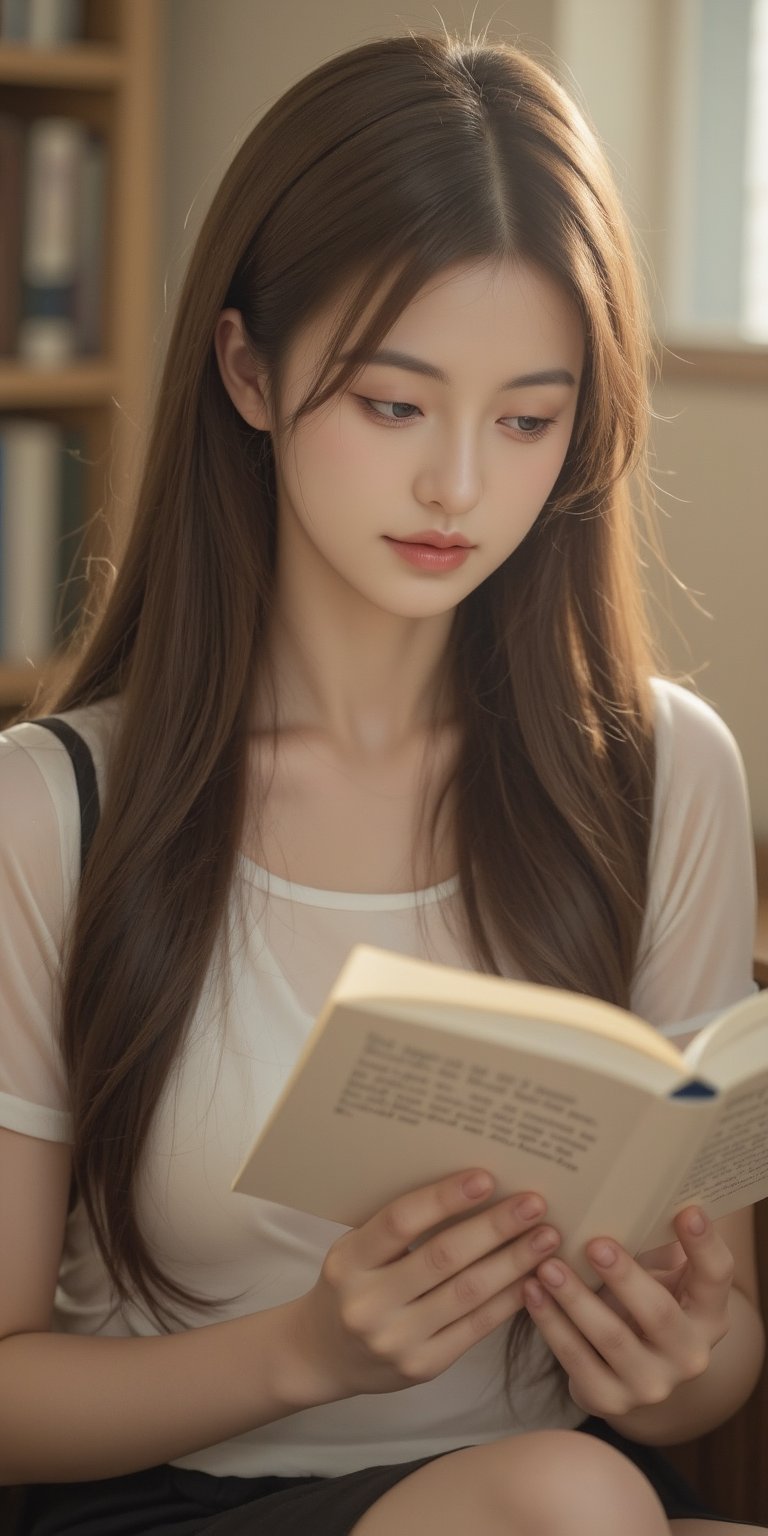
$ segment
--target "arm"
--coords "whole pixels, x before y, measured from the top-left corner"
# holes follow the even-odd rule
[[[320,1400],[300,1357],[293,1302],[249,1316],[166,1336],[139,1338],[84,1337],[50,1333],[53,1299],[65,1220],[70,1164],[69,1146],[2,1130],[0,1134],[0,1229],[4,1259],[0,1274],[0,1483],[97,1479],[152,1466],[278,1419]]]

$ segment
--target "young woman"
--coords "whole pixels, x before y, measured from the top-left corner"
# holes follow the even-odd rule
[[[691,1536],[710,1528],[706,1513],[652,1447],[697,1435],[728,1417],[752,1391],[763,1353],[749,1212],[699,1230],[681,1212],[677,1242],[649,1256],[589,1247],[599,1292],[543,1259],[558,1249],[543,1201],[493,1200],[471,1159],[351,1230],[231,1192],[231,1182],[351,945],[357,941],[584,992],[632,1007],[678,1040],[750,990],[754,876],[743,768],[731,735],[709,707],[657,676],[644,628],[628,475],[639,476],[646,423],[648,345],[630,241],[602,155],[577,110],[543,70],[509,45],[410,34],[367,44],[324,63],[277,102],[241,147],[212,204],[180,296],[128,547],[67,683],[0,737],[1,892],[0,1476],[27,1487],[26,1530],[37,1536],[175,1533],[494,1536]],[[38,721],[52,709],[83,736],[95,759],[101,814],[81,877],[79,797],[66,746]],[[447,1214],[464,1220],[419,1243]]]

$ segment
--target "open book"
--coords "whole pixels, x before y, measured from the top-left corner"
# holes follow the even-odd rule
[[[492,1201],[530,1188],[547,1198],[546,1218],[562,1233],[561,1256],[595,1289],[599,1283],[582,1250],[597,1235],[612,1235],[634,1255],[676,1239],[670,1218],[688,1204],[699,1203],[714,1219],[768,1196],[768,991],[757,993],[724,1012],[681,1052],[653,1027],[614,1005],[565,991],[444,966],[361,944],[351,949],[289,1079],[233,1184],[234,1189],[351,1226],[360,1225],[399,1194],[468,1167],[486,1167],[497,1179]]]

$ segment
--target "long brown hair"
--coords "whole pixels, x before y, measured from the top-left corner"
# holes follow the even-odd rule
[[[121,698],[103,812],[81,884],[61,970],[62,1038],[74,1114],[74,1175],[117,1293],[141,1295],[166,1327],[175,1303],[199,1300],[163,1274],[142,1236],[136,1216],[135,1183],[150,1122],[196,1004],[220,932],[248,807],[246,771],[249,721],[273,583],[276,505],[272,438],[245,426],[222,385],[212,339],[222,307],[236,306],[278,398],[283,360],[298,329],[348,285],[352,294],[319,376],[290,426],[347,385],[425,283],[456,262],[525,258],[548,273],[578,305],[586,338],[585,365],[573,435],[561,474],[535,525],[514,554],[457,607],[446,657],[462,744],[443,793],[453,790],[461,893],[478,968],[499,973],[510,959],[530,978],[627,1005],[645,904],[655,757],[648,678],[653,669],[643,614],[628,476],[641,465],[647,414],[648,335],[630,236],[604,158],[578,110],[546,71],[506,42],[413,34],[365,43],[322,64],[277,101],[242,144],[213,199],[183,285],[158,395],[130,537],[114,582],[83,629],[70,677],[19,718]],[[381,293],[352,360],[339,359],[347,339]]]

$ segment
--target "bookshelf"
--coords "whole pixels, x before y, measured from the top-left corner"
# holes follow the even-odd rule
[[[127,534],[131,487],[137,474],[152,380],[159,212],[158,195],[160,63],[162,44],[162,7],[154,0],[86,0],[83,41],[47,49],[0,40],[0,111],[27,120],[51,114],[77,118],[106,138],[108,163],[105,222],[104,337],[102,356],[77,358],[59,367],[44,367],[12,357],[0,357],[0,415],[21,414],[48,419],[86,434],[88,463],[83,518],[89,533],[78,555],[118,559]],[[41,677],[57,665],[55,660],[10,664],[0,653],[0,725],[31,700]]]

